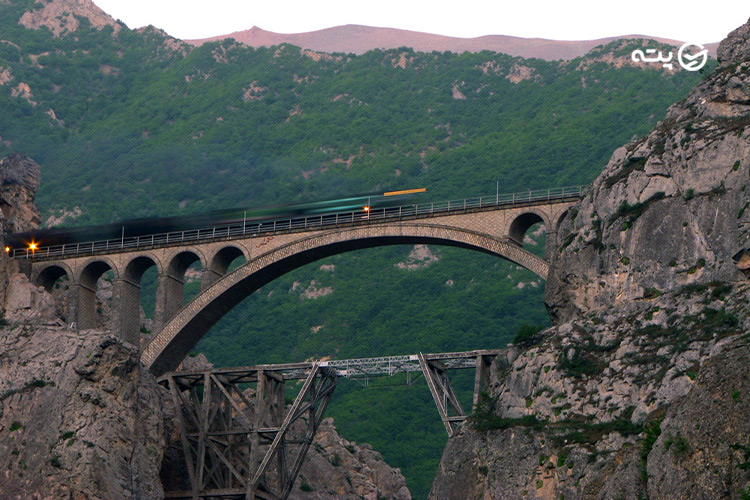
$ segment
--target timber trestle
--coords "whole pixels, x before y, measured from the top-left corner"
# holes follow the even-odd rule
[[[299,363],[167,373],[158,380],[169,390],[180,426],[180,439],[191,489],[184,491],[165,491],[165,499],[202,499],[285,500],[289,495],[334,391],[338,377],[364,380],[366,386],[369,378],[406,373],[410,382],[412,374],[424,376],[449,436],[453,436],[457,427],[467,417],[447,377],[447,370],[476,368],[473,405],[477,404],[479,393],[489,380],[489,366],[500,350],[477,351]],[[289,380],[304,381],[291,406],[285,404],[285,383]]]

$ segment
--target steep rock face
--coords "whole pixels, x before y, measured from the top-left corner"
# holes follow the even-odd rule
[[[4,499],[84,498],[108,500],[133,498],[154,499],[162,497],[158,471],[164,446],[161,390],[139,364],[137,351],[106,332],[75,332],[60,328],[27,325],[4,327],[0,334],[0,459],[3,465],[0,475],[0,491]]]
[[[750,494],[750,445],[747,419],[750,388],[747,371],[750,318],[750,75],[750,23],[737,30],[720,47],[721,66],[685,99],[671,107],[666,118],[645,138],[619,148],[583,200],[563,218],[545,299],[557,325],[536,337],[521,339],[496,361],[489,394],[468,426],[448,442],[431,494],[431,499],[632,498],[690,499],[699,498],[743,498]]]
[[[715,73],[692,91],[686,100],[671,106],[665,119],[645,138],[619,148],[580,204],[569,212],[560,227],[559,252],[553,256],[552,271],[546,289],[546,302],[554,320],[565,321],[585,313],[619,307],[643,296],[650,289],[669,290],[686,284],[744,280],[750,272],[750,112],[750,45],[747,25],[733,32],[733,37],[722,42],[719,54],[725,59]]]
[[[0,234],[27,231],[38,227],[40,220],[39,212],[34,202],[35,196],[40,184],[41,170],[38,164],[26,156],[14,153],[0,160]],[[52,321],[50,315],[45,312],[48,308],[42,305],[47,298],[39,295],[20,275],[11,280],[11,276],[17,272],[17,267],[3,252],[0,261],[0,306],[5,319],[14,321],[24,317],[30,318],[44,316],[45,321]]]
[[[39,187],[41,179],[41,170],[38,164],[28,157],[14,153],[0,160],[0,231],[10,233],[27,231],[39,226],[41,219],[37,208],[34,202],[36,193]]]
[[[465,490],[473,492],[471,498],[513,499],[546,498],[636,498],[651,494],[651,498],[737,498],[750,482],[749,466],[742,466],[750,457],[746,418],[750,387],[747,372],[748,338],[750,327],[750,284],[729,285],[717,283],[705,286],[689,287],[632,304],[628,310],[571,322],[549,329],[536,345],[511,348],[495,362],[489,398],[459,435],[449,441],[430,495],[435,499],[463,499]],[[715,497],[700,478],[715,476]],[[682,487],[674,490],[669,484],[681,482]]]
[[[690,393],[673,404],[668,410],[660,427],[661,433],[648,458],[647,474],[653,479],[649,482],[648,493],[651,498],[745,498],[749,492],[747,485],[750,480],[750,444],[747,439],[750,434],[750,377],[747,368],[750,364],[750,348],[746,339],[742,343],[735,345],[714,357],[705,364]]]

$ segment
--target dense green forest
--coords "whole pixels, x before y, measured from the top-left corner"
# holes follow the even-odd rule
[[[601,170],[615,148],[650,130],[674,101],[681,99],[702,75],[621,66],[606,61],[605,54],[627,57],[635,42],[614,42],[573,61],[526,60],[495,53],[416,53],[407,48],[362,54],[314,54],[292,46],[252,49],[229,40],[191,48],[154,29],[93,29],[83,17],[78,31],[54,38],[47,29],[30,30],[17,23],[23,12],[40,7],[31,0],[0,1],[0,156],[16,151],[34,158],[42,167],[42,185],[36,199],[44,216],[81,213],[63,224],[91,224],[138,217],[198,212],[227,207],[255,207],[404,188],[427,187],[427,200],[494,194],[497,181],[505,192],[589,183]],[[338,255],[294,271],[259,291],[225,317],[197,347],[213,362],[223,366],[300,360],[325,356],[341,358],[502,347],[523,324],[548,325],[542,299],[544,283],[525,270],[488,256],[451,248],[391,247]],[[373,443],[391,465],[401,467],[416,499],[425,497],[446,437],[424,381],[413,385],[362,389],[353,382],[341,383],[329,412],[346,439]],[[144,277],[144,297],[152,296],[154,276]],[[537,234],[529,248],[543,252],[543,235]]]

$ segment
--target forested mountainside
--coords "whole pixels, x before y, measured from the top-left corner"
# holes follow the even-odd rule
[[[37,198],[44,223],[87,224],[143,216],[180,214],[229,207],[272,205],[406,187],[427,187],[429,200],[494,193],[499,180],[502,192],[591,182],[616,146],[648,132],[663,116],[668,105],[681,98],[703,75],[630,64],[629,53],[638,46],[660,47],[654,41],[616,41],[571,61],[526,60],[497,53],[417,53],[407,49],[369,52],[362,55],[313,53],[289,45],[255,50],[229,40],[193,48],[153,28],[135,31],[100,16],[42,16],[49,6],[60,2],[22,0],[0,3],[0,156],[19,151],[41,164],[41,186]],[[454,249],[411,247],[374,250],[335,257],[289,274],[252,297],[223,320],[199,347],[217,365],[296,360],[311,357],[367,356],[496,347],[509,342],[521,324],[547,325],[542,298],[543,281],[504,262]],[[391,464],[402,468],[416,497],[426,494],[445,438],[425,387],[367,393],[343,387],[330,411],[346,438],[373,443]]]

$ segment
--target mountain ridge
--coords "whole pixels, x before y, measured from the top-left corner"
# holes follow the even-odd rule
[[[623,35],[590,40],[567,41],[538,38],[527,38],[504,35],[488,35],[471,38],[462,38],[400,29],[349,24],[309,32],[284,34],[265,30],[254,25],[251,29],[200,39],[183,40],[192,45],[199,46],[205,43],[232,38],[242,43],[256,48],[265,47],[287,43],[309,50],[332,53],[339,52],[361,54],[373,49],[391,49],[407,46],[419,52],[448,51],[460,53],[465,52],[479,52],[486,50],[527,58],[537,58],[546,60],[571,59],[584,55],[595,47],[623,38],[651,39],[677,47],[681,45],[681,41],[645,35]],[[705,45],[711,55],[715,56],[718,43],[709,43]]]

